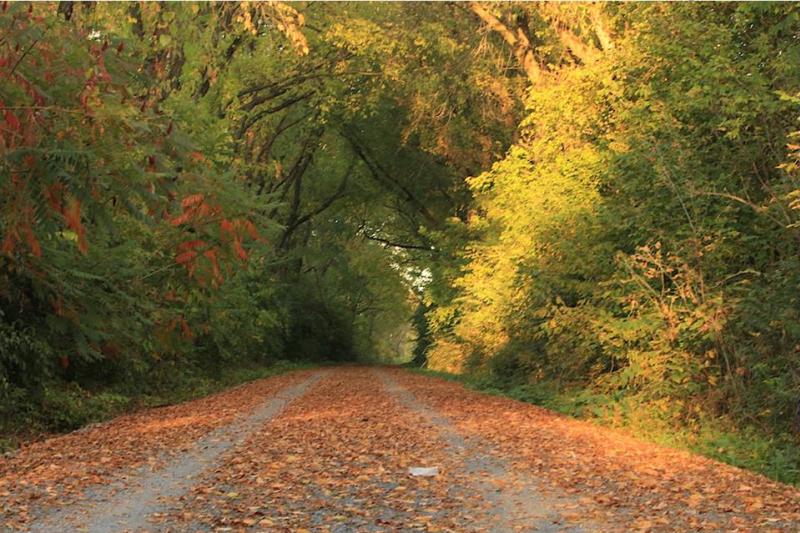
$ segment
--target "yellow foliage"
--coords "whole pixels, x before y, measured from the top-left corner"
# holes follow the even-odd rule
[[[453,373],[462,373],[467,358],[467,354],[463,345],[446,339],[441,339],[429,348],[427,363],[428,368],[432,370]]]

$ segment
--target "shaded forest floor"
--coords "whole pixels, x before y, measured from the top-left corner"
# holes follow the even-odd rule
[[[319,370],[303,370],[250,383],[199,400],[124,416],[74,433],[31,444],[0,461],[0,505],[4,529],[99,531],[143,530],[162,531],[646,531],[796,531],[800,526],[800,490],[693,454],[641,442],[615,431],[509,399],[484,395],[454,383],[393,368],[341,367]],[[409,467],[438,467],[438,476],[411,477]]]

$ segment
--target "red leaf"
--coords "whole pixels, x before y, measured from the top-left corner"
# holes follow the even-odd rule
[[[74,197],[70,197],[67,202],[66,208],[64,209],[63,214],[66,223],[69,228],[77,232],[82,227],[81,220],[81,208],[80,201]]]
[[[191,241],[187,241],[179,244],[178,249],[182,251],[195,249],[205,245],[205,241],[201,240],[193,240]]]
[[[204,256],[209,259],[212,265],[213,273],[214,278],[218,280],[218,281],[222,281],[222,278],[217,257],[216,250],[211,249],[204,252]]]
[[[186,197],[182,200],[181,204],[183,208],[187,208],[198,205],[202,202],[204,198],[203,194],[194,194]]]
[[[235,233],[234,226],[229,219],[222,219],[220,222],[220,232],[221,236],[228,235],[235,239]]]
[[[30,249],[32,254],[36,257],[41,257],[41,247],[36,237],[30,224],[26,224],[23,230],[25,235],[26,241]]]
[[[14,231],[10,230],[6,235],[0,248],[1,252],[9,254],[13,252],[16,246],[17,240],[18,242],[18,237]]]
[[[11,130],[17,131],[20,129],[21,125],[17,117],[9,110],[4,111],[4,117],[5,121],[8,125]]]
[[[173,218],[170,222],[171,225],[176,226],[180,225],[189,221],[190,217],[190,213],[185,213],[177,217]]]
[[[51,208],[59,213],[63,214],[63,207],[62,203],[64,186],[60,183],[55,183],[45,188],[45,197]]]
[[[197,252],[190,250],[179,254],[176,256],[175,261],[178,264],[184,264],[189,262],[193,260],[197,256]]]
[[[235,251],[239,257],[242,261],[246,261],[248,258],[247,252],[243,248],[239,239],[235,239],[233,242],[233,246]]]
[[[63,212],[64,219],[68,227],[76,233],[78,238],[78,248],[85,255],[88,251],[88,243],[86,239],[86,231],[81,221],[81,208],[80,201],[74,197],[70,197],[67,201],[67,204]]]
[[[251,221],[247,220],[244,223],[245,228],[249,235],[253,240],[259,240],[260,236],[255,225]]]
[[[193,338],[194,335],[188,324],[182,316],[180,319],[180,325],[182,333],[182,335],[186,338]]]
[[[88,251],[88,242],[85,236],[85,231],[81,231],[83,232],[78,233],[78,247],[81,252],[85,255]]]

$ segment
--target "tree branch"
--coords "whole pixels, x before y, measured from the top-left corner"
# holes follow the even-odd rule
[[[316,141],[320,139],[324,130],[318,127],[311,135],[305,144],[297,162],[292,169],[290,179],[294,185],[294,190],[289,215],[284,232],[278,248],[286,249],[291,235],[300,225],[299,221],[300,202],[302,190],[302,178],[313,158],[314,153],[318,145]]]
[[[236,135],[236,139],[241,139],[247,131],[251,127],[260,119],[268,115],[273,114],[289,107],[312,96],[316,92],[312,90],[287,100],[275,106],[262,110],[248,118],[243,119],[242,123],[239,130]]]
[[[530,81],[535,84],[541,80],[543,72],[534,54],[527,25],[527,21],[523,18],[523,23],[512,29],[497,18],[482,4],[478,2],[468,2],[469,10],[479,17],[489,28],[499,34],[511,48],[520,66]]]
[[[370,155],[367,148],[361,142],[354,133],[345,133],[345,137],[350,143],[357,156],[364,162],[374,179],[385,186],[388,184],[389,188],[399,190],[404,196],[406,201],[415,207],[416,209],[425,219],[431,226],[438,227],[440,223],[423,202],[418,199],[414,193],[399,180],[390,174],[375,160]]]
[[[433,248],[429,246],[405,243],[401,243],[395,242],[385,239],[364,233],[363,234],[364,238],[384,244],[385,246],[404,249],[411,249],[432,252]]]
[[[294,225],[296,228],[328,209],[335,201],[343,197],[345,192],[348,181],[354,167],[354,161],[346,171],[335,193],[324,201],[317,208],[306,214],[298,218]]]

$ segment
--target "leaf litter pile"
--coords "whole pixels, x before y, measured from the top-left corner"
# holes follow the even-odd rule
[[[538,407],[506,398],[481,394],[449,381],[394,370],[393,376],[420,399],[454,422],[461,433],[480,435],[494,445],[495,452],[514,462],[516,469],[541,480],[551,487],[579,497],[587,506],[598,505],[614,514],[614,522],[621,531],[800,531],[800,490],[704,457],[634,439],[623,432],[567,417]]]
[[[548,531],[598,530],[603,531],[800,531],[800,491],[756,475],[691,454],[636,441],[623,433],[561,416],[531,405],[469,391],[455,383],[392,369],[346,367],[327,370],[324,377],[269,421],[251,431],[241,444],[226,451],[183,496],[162,501],[167,511],[148,516],[152,531],[534,531],[532,522],[519,521],[512,527],[497,527],[498,499],[485,491],[489,479],[498,494],[532,480],[537,488],[527,495],[548,507],[559,507]],[[80,499],[85,490],[124,477],[138,467],[160,468],[172,459],[190,453],[194,442],[248,413],[282,391],[309,378],[310,372],[301,371],[254,382],[204,399],[124,416],[94,427],[27,446],[13,456],[0,460],[0,508],[4,512],[0,528],[25,529],[31,518]],[[477,452],[504,466],[492,474],[474,472],[467,466]],[[440,419],[436,422],[386,386],[386,379],[395,382]],[[456,450],[445,434],[460,434],[469,445]],[[434,476],[411,476],[409,468],[436,468]]]
[[[223,463],[175,507],[173,529],[218,530],[252,528],[259,530],[296,531],[463,531],[482,516],[484,502],[466,490],[470,483],[441,445],[436,431],[419,416],[404,408],[386,392],[372,370],[367,368],[349,368],[335,371],[230,454]],[[408,475],[409,467],[437,466],[443,475],[429,477]]]
[[[85,490],[127,475],[139,467],[148,466],[156,470],[171,457],[184,453],[197,441],[217,428],[229,424],[237,417],[247,414],[276,392],[307,378],[309,371],[299,371],[246,384],[200,399],[172,406],[149,409],[121,417],[68,434],[32,443],[11,456],[0,459],[0,526],[0,530],[7,528],[24,529],[29,520],[44,510],[78,500]]]

